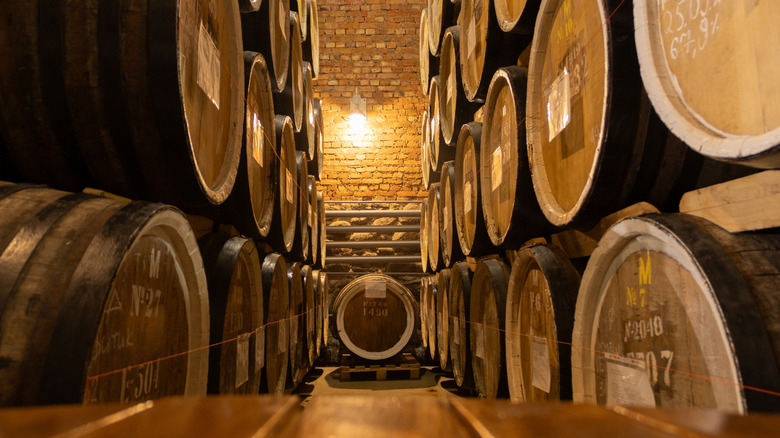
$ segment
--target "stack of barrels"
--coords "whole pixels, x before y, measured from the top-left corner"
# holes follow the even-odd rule
[[[420,20],[420,79],[429,103],[422,120],[422,180],[429,194],[422,213],[421,250],[424,257],[420,309],[424,346],[459,385],[487,398],[506,397],[519,401],[571,399],[596,403],[669,407],[708,407],[737,412],[778,409],[780,388],[779,274],[780,236],[775,229],[732,234],[703,219],[677,212],[684,193],[780,166],[780,112],[776,103],[780,90],[772,70],[780,45],[773,19],[780,18],[780,6],[750,2],[688,2],[598,0],[583,2],[568,0],[429,0]],[[574,231],[600,239],[595,250],[576,254],[556,237]],[[622,213],[637,204],[652,214],[631,217]]]
[[[0,48],[0,180],[0,206],[0,396],[0,406],[58,403],[135,402],[172,395],[281,393],[298,383],[317,358],[322,342],[327,286],[324,264],[324,212],[321,188],[323,124],[321,102],[314,97],[314,81],[319,72],[317,0],[194,0],[145,2],[130,9],[108,1],[90,8],[68,3],[51,4],[36,1],[0,3],[5,32]]]

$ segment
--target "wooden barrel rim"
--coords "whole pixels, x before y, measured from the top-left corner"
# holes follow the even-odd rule
[[[284,394],[289,358],[288,352],[289,348],[289,289],[286,262],[280,254],[272,253],[263,257],[262,270],[264,301],[266,346],[265,351],[266,357],[263,375],[266,387],[261,388],[272,394],[279,395]]]
[[[323,305],[324,300],[323,298],[322,281],[320,277],[321,271],[317,269],[313,269],[313,276],[314,282],[313,284],[315,292],[316,312],[315,339],[315,353],[318,358],[321,353],[323,344],[323,320],[324,322]]]
[[[305,299],[303,287],[303,280],[301,270],[303,265],[299,262],[294,262],[287,265],[287,275],[289,295],[289,344],[288,348],[289,354],[289,364],[288,375],[289,379],[292,383],[293,387],[297,387],[303,377],[299,372],[305,368],[305,363],[308,359],[305,349],[306,330],[305,313]]]
[[[746,32],[761,35],[761,43],[753,41],[745,44],[762,44],[763,48],[751,47],[765,55],[777,49],[776,29],[771,24],[778,15],[775,9],[752,10],[743,12],[722,10],[730,6],[734,8],[747,7],[738,2],[702,7],[698,5],[692,20],[690,6],[679,15],[674,11],[665,9],[655,1],[634,1],[634,13],[636,22],[635,35],[643,82],[650,98],[660,117],[671,130],[697,152],[715,159],[727,160],[762,168],[777,168],[780,164],[780,156],[776,147],[780,142],[780,123],[777,110],[773,110],[772,123],[767,122],[766,105],[777,92],[777,85],[773,86],[774,92],[765,89],[775,74],[765,71],[740,71],[739,76],[739,86],[729,87],[718,86],[716,80],[725,81],[734,71],[734,67],[748,65],[748,62],[736,62],[739,56],[749,57],[749,47],[738,47]],[[744,126],[726,128],[727,120],[712,121],[712,114],[702,115],[707,106],[717,107],[724,119],[740,120],[743,113],[750,112],[753,116],[762,117],[761,133],[749,133]],[[693,54],[687,46],[674,47],[671,39],[687,29],[693,31],[693,37],[704,44],[693,48]],[[701,93],[708,98],[697,103],[695,94],[686,99],[685,90],[693,94],[692,86],[719,88],[722,93]],[[712,49],[713,41],[721,50],[717,57],[717,68],[709,67],[706,49]],[[753,96],[744,96],[746,83],[757,84],[750,92]],[[666,16],[670,15],[681,24],[667,22]],[[679,62],[679,74],[670,66]],[[719,27],[709,26],[720,17]],[[741,98],[727,97],[738,91]],[[750,29],[739,29],[740,24],[750,26]],[[709,35],[702,33],[705,28],[711,30]],[[696,52],[705,53],[696,60]],[[749,74],[756,77],[748,79],[743,76]],[[755,114],[759,107],[763,108],[760,114]],[[746,22],[735,23],[744,17]],[[758,97],[759,103],[749,98]],[[728,104],[715,104],[719,100]],[[750,122],[756,126],[757,118]],[[709,50],[710,57],[716,56]]]
[[[443,218],[441,206],[441,183],[432,183],[428,192],[428,204],[429,209],[428,213],[427,232],[428,249],[427,250],[429,267],[431,270],[436,271],[443,267],[443,260],[441,256],[440,238],[439,234],[442,227]]]
[[[304,265],[301,269],[301,273],[304,287],[305,303],[305,309],[306,313],[305,318],[305,335],[306,343],[305,359],[308,367],[313,367],[317,359],[316,341],[317,327],[317,316],[316,312],[317,308],[315,293],[315,283],[312,267],[308,265]]]
[[[505,342],[504,337],[505,307],[509,273],[508,267],[497,258],[488,258],[479,261],[472,280],[470,314],[472,323],[470,327],[470,340],[472,355],[472,365],[477,390],[480,397],[493,399],[500,395],[506,390],[506,366],[503,351]],[[488,347],[495,347],[491,351]]]
[[[531,178],[525,141],[525,109],[527,72],[525,68],[514,66],[498,69],[490,83],[485,110],[485,119],[480,147],[480,176],[481,202],[488,235],[494,245],[512,249],[518,248],[524,241],[544,234],[548,226],[535,198],[533,184]]]
[[[315,79],[320,75],[319,55],[319,30],[318,11],[317,0],[307,0],[308,16],[308,30],[307,34],[304,38],[303,44],[304,50],[304,61],[310,62],[312,65],[312,74]]]
[[[436,359],[437,352],[436,345],[436,333],[437,321],[435,308],[438,295],[438,273],[431,275],[428,284],[428,291],[425,298],[424,307],[426,314],[425,318],[426,318],[427,333],[422,334],[427,337],[428,352],[432,360]]]
[[[701,358],[709,375],[718,376],[715,381],[686,374],[658,374],[659,385],[663,382],[670,384],[672,378],[690,378],[693,382],[683,384],[687,389],[692,383],[713,385],[711,400],[718,408],[743,413],[748,409],[776,407],[776,399],[760,392],[743,390],[741,385],[777,390],[780,386],[780,374],[776,360],[766,354],[772,347],[748,286],[731,258],[714,238],[698,224],[706,221],[690,219],[683,215],[666,215],[656,214],[622,220],[609,229],[594,252],[585,271],[576,306],[572,358],[572,376],[575,401],[596,402],[594,371],[597,345],[594,336],[594,324],[599,318],[609,281],[633,254],[647,253],[647,264],[640,254],[638,277],[641,285],[652,285],[654,280],[665,280],[653,275],[649,255],[654,252],[675,263],[695,284],[683,286],[682,291],[672,289],[675,295],[689,297],[700,296],[702,301],[696,309],[707,309],[711,318],[708,323],[691,325],[698,339],[709,340],[699,344]],[[683,358],[676,366],[662,363],[659,355],[657,364],[688,372],[685,365],[692,357]],[[642,296],[629,294],[627,305],[643,305]],[[656,404],[655,391],[651,386],[649,396],[654,399],[642,402]],[[718,332],[717,341],[710,342],[712,330]],[[668,362],[674,360],[670,353],[662,357]],[[655,322],[653,332],[658,333],[660,325]],[[695,294],[693,287],[698,287],[700,294]],[[697,322],[706,315],[698,315]],[[745,321],[759,321],[757,325]],[[653,295],[648,294],[648,304]],[[695,310],[685,306],[686,311]]]
[[[307,260],[311,266],[317,263],[319,252],[319,227],[317,223],[319,214],[317,199],[317,194],[318,184],[314,176],[310,175],[308,177],[307,191],[308,195],[307,197],[309,204],[309,213],[307,218],[309,237],[309,256]]]
[[[428,260],[429,260],[428,251],[429,244],[428,242],[430,238],[429,234],[428,219],[429,212],[428,201],[427,199],[423,199],[421,203],[420,216],[420,227],[419,236],[421,256],[421,265],[423,273],[431,271]]]
[[[423,8],[421,12],[419,29],[418,30],[418,57],[419,71],[421,83],[421,87],[423,94],[427,96],[431,77],[431,55],[429,50],[428,37],[428,8]]]
[[[322,271],[320,274],[320,286],[322,293],[322,304],[323,320],[322,325],[323,327],[322,340],[324,347],[328,347],[330,336],[330,300],[327,273]]]
[[[468,325],[470,321],[471,278],[473,273],[467,262],[459,262],[454,265],[451,272],[450,294],[448,298],[450,309],[449,330],[451,334],[449,347],[452,363],[453,376],[458,387],[467,387],[473,385],[473,374],[471,370],[471,355]]]
[[[438,284],[438,289],[436,309],[437,326],[436,324],[437,350],[441,369],[447,371],[451,369],[451,360],[449,356],[450,333],[449,330],[450,319],[449,308],[449,301],[448,299],[451,282],[451,273],[450,269],[443,269],[437,274]]]
[[[420,328],[423,350],[427,351],[428,347],[427,308],[427,296],[429,293],[429,289],[430,276],[423,276],[420,280],[420,304],[419,308]]]
[[[301,129],[298,136],[301,138],[297,141],[303,145],[298,148],[305,151],[307,160],[310,161],[316,159],[316,122],[313,105],[314,89],[311,64],[305,60],[302,64],[303,86],[303,121]]]
[[[324,159],[324,122],[320,99],[315,97],[312,101],[312,109],[314,116],[316,130],[315,133],[315,156],[312,162],[317,171],[313,172],[310,167],[310,173],[316,177],[317,181],[321,181]]]
[[[298,262],[303,262],[308,258],[309,254],[310,237],[308,232],[309,216],[308,173],[308,167],[304,151],[295,151],[296,169],[294,184],[293,189],[297,194],[297,200],[294,221],[294,233],[292,247],[286,256],[291,259]]]
[[[381,274],[367,274],[352,281],[336,296],[333,306],[336,311],[336,327],[340,338],[345,347],[362,358],[373,360],[380,360],[390,358],[403,350],[411,338],[415,324],[415,317],[414,300],[410,291],[391,277]],[[366,280],[383,279],[388,287],[386,291],[395,295],[403,302],[406,312],[406,326],[400,339],[394,346],[383,352],[373,352],[364,350],[353,343],[346,334],[343,303],[347,303],[359,293],[361,293],[360,285]]]
[[[534,24],[538,11],[540,0],[493,0],[496,16],[500,29],[505,32],[513,32],[527,34],[532,34],[534,30]]]
[[[461,126],[473,120],[473,116],[477,106],[467,100],[464,92],[459,58],[460,54],[461,33],[460,26],[449,26],[445,31],[441,50],[439,72],[441,82],[440,89],[440,99],[444,104],[440,103],[440,122],[443,139],[448,146],[456,146]]]
[[[319,261],[317,266],[324,269],[326,257],[326,227],[325,214],[324,197],[322,191],[318,189],[317,199],[319,216],[318,220],[319,232]]]
[[[492,72],[485,68],[488,57],[495,57],[495,48],[499,45],[501,32],[496,21],[493,1],[479,0],[462,0],[461,14],[458,21],[465,44],[461,44],[459,48],[460,53],[459,60],[464,92],[468,100],[473,102],[484,99]],[[479,17],[476,23],[475,16]]]
[[[453,14],[454,8],[452,3],[446,0],[427,0],[427,7],[428,12],[427,16],[428,22],[427,26],[428,44],[430,54],[437,57],[441,55],[441,45],[445,30],[448,24],[453,21]]]
[[[301,24],[300,29],[301,41],[306,40],[308,35],[309,7],[309,0],[296,0],[290,2],[290,7],[291,11],[295,11],[299,15]]]
[[[535,245],[519,250],[513,263],[509,280],[506,307],[506,357],[509,392],[512,401],[571,400],[570,354],[565,344],[570,344],[574,321],[574,307],[580,276],[560,249],[551,245]],[[553,321],[547,321],[546,328],[554,330],[554,333],[533,334],[533,329],[527,326],[529,318],[533,317],[529,312],[541,312]],[[539,303],[537,309],[527,307],[527,295],[526,282],[530,275],[540,275],[540,280],[531,279],[533,288],[535,280],[541,282],[542,292],[531,298],[531,305],[535,307],[534,301]],[[547,345],[547,353],[534,356],[536,352],[530,345]],[[538,370],[541,374],[536,380],[532,377]],[[547,337],[547,341],[532,336]]]

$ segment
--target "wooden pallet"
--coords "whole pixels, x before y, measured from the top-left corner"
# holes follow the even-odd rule
[[[382,381],[387,380],[387,371],[408,373],[408,380],[415,380],[420,379],[420,364],[409,352],[402,355],[398,355],[385,361],[367,364],[361,363],[361,359],[348,354],[342,355],[342,359],[340,369],[340,381],[346,382],[351,380],[351,375],[357,373],[374,373],[376,381]]]

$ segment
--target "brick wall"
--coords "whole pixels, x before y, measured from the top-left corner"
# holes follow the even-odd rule
[[[422,114],[427,105],[427,99],[420,90],[418,70],[418,37],[420,12],[426,5],[425,0],[319,0],[321,72],[315,83],[315,92],[322,99],[325,128],[324,147],[325,154],[322,186],[326,200],[404,200],[424,197],[420,172],[419,134]],[[349,115],[350,101],[356,89],[367,102],[367,134],[354,134],[345,118]]]

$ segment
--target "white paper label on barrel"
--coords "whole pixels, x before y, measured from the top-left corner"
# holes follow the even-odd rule
[[[644,364],[635,362],[629,359],[623,360],[606,358],[607,378],[607,396],[606,405],[656,407],[654,395],[650,380],[644,368]]]
[[[253,158],[258,165],[262,167],[264,166],[264,159],[263,155],[264,145],[264,127],[256,112],[252,114],[252,123],[253,130],[252,141],[252,154]]]
[[[260,327],[257,331],[255,335],[256,336],[255,343],[255,373],[259,372],[265,364],[265,327]]]
[[[237,341],[235,380],[235,387],[238,388],[249,380],[249,342],[251,334],[249,333],[238,336]]]
[[[277,323],[279,326],[278,331],[279,329],[278,343],[279,341],[278,350],[281,353],[285,353],[288,351],[289,337],[289,323],[286,321],[280,321]]]
[[[464,211],[467,215],[472,209],[472,186],[471,181],[467,181],[464,186]]]
[[[286,175],[285,179],[286,185],[286,198],[289,203],[294,203],[294,187],[292,175],[289,170],[285,168]]]
[[[383,280],[371,280],[366,283],[365,292],[364,296],[368,299],[386,299],[386,282]]]
[[[476,345],[475,351],[476,350],[475,354],[478,358],[485,359],[484,342],[485,334],[485,330],[482,324],[476,324],[477,328],[477,333],[475,341]]]
[[[500,145],[492,152],[491,163],[491,175],[492,191],[494,191],[501,185],[502,179],[502,172],[503,156],[501,145]]]
[[[550,361],[548,344],[546,340],[535,336],[531,336],[532,352],[532,371],[533,375],[532,380],[532,385],[546,393],[550,392],[551,373],[550,370]]]
[[[219,51],[201,21],[200,26],[198,42],[198,64],[197,83],[214,105],[219,109],[220,81],[221,70],[220,65],[220,56]]]
[[[460,345],[461,341],[460,340],[460,323],[458,318],[453,318],[453,342],[458,345]]]
[[[568,70],[565,67],[559,76],[558,76],[545,93],[546,97],[546,108],[549,133],[547,141],[551,141],[566,128],[570,120],[570,82]]]

